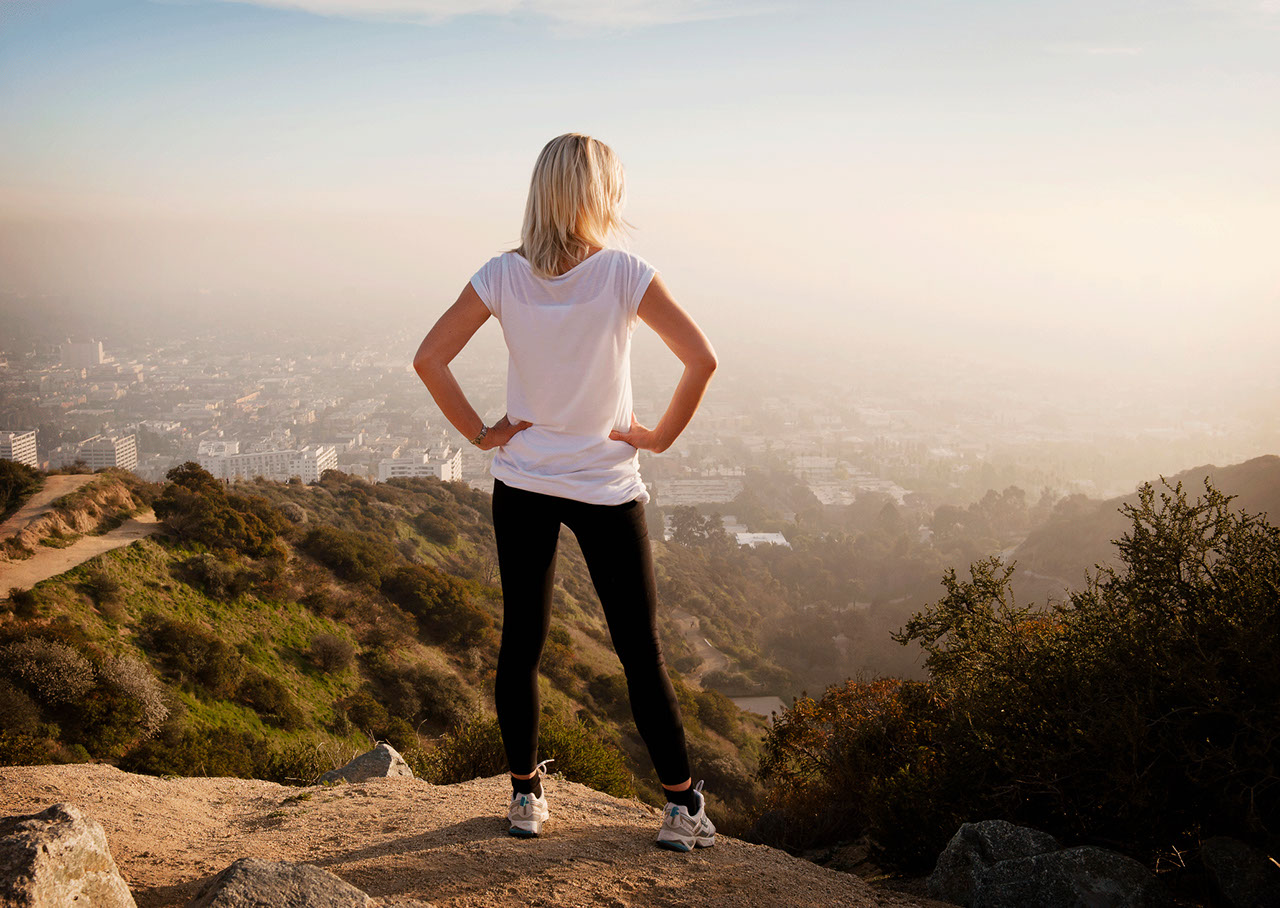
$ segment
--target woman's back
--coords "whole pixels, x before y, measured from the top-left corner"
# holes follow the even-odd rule
[[[495,477],[520,488],[598,504],[618,504],[648,496],[638,472],[638,451],[626,442],[608,439],[609,431],[629,429],[633,405],[630,372],[630,345],[640,303],[655,271],[643,258],[618,249],[602,249],[556,277],[540,277],[520,254],[511,251],[490,259],[472,278],[471,285],[487,308],[500,321],[509,351],[507,413],[512,422],[524,420],[533,424],[497,451],[490,469]]]

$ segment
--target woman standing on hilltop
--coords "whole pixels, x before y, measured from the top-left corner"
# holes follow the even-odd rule
[[[519,247],[488,260],[422,342],[413,364],[445,417],[481,450],[493,450],[493,518],[504,601],[504,618],[494,697],[514,788],[508,814],[511,835],[536,836],[549,814],[537,761],[539,706],[537,672],[550,621],[559,526],[567,525],[578,539],[627,680],[633,714],[668,799],[657,844],[680,851],[714,845],[715,828],[705,814],[701,784],[693,788],[679,706],[663,660],[656,624],[656,586],[644,507],[649,498],[638,469],[638,450],[665,451],[689,423],[716,368],[716,355],[704,334],[672,297],[653,267],[638,256],[605,245],[621,233],[624,183],[622,164],[607,145],[583,134],[566,134],[547,143],[535,164]],[[507,414],[490,428],[472,408],[449,369],[449,364],[491,314],[499,320],[509,352]],[[685,366],[666,412],[652,430],[639,423],[632,410],[630,339],[638,320],[649,325]]]

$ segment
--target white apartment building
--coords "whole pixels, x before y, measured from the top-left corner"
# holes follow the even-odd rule
[[[23,463],[34,468],[38,468],[38,460],[36,438],[36,433],[33,429],[25,432],[19,431],[8,431],[0,432],[0,458]]]
[[[109,467],[116,467],[133,471],[138,466],[138,453],[135,433],[126,435],[96,435],[84,440],[77,444],[61,446],[50,453],[50,466],[55,468],[69,466],[78,460],[84,462],[91,471]]]
[[[443,445],[420,453],[403,457],[387,458],[379,461],[377,481],[382,482],[395,478],[435,477],[444,481],[462,481],[462,450]]]
[[[704,504],[722,504],[731,502],[742,492],[743,484],[742,480],[728,479],[682,479],[678,480],[663,480],[656,483],[654,491],[658,504],[665,508],[687,505]]]
[[[101,341],[73,342],[69,339],[59,347],[63,367],[73,369],[86,368],[103,364],[105,357]]]
[[[337,453],[333,445],[309,445],[297,450],[281,450],[239,454],[239,442],[202,441],[196,461],[215,477],[224,480],[263,478],[283,482],[295,477],[306,483],[317,482],[325,470],[337,468]]]

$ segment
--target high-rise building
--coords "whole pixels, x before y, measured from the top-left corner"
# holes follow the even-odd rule
[[[8,431],[0,432],[0,458],[19,462],[35,468],[39,465],[37,450],[36,433],[33,429],[29,431]]]
[[[117,467],[129,470],[136,469],[138,462],[136,435],[131,433],[127,435],[96,435],[82,441],[78,444],[60,447],[50,455],[50,467],[69,466],[78,460],[83,461],[92,471],[107,467]]]
[[[100,341],[90,340],[82,342],[74,342],[69,339],[60,347],[62,365],[66,368],[77,369],[101,365],[104,361],[103,345]]]

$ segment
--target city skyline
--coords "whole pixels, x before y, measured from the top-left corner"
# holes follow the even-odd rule
[[[0,293],[15,304],[66,301],[127,313],[225,311],[229,318],[323,319],[353,308],[426,329],[486,257],[515,243],[531,163],[542,143],[559,131],[585,130],[615,145],[629,170],[631,247],[658,266],[680,298],[727,347],[827,358],[890,353],[911,360],[949,351],[1073,381],[1158,383],[1185,377],[1226,390],[1266,365],[1280,326],[1273,244],[1280,201],[1280,8],[1267,2],[895,4],[491,3],[331,0],[284,2],[10,2],[0,13],[0,210]]]

